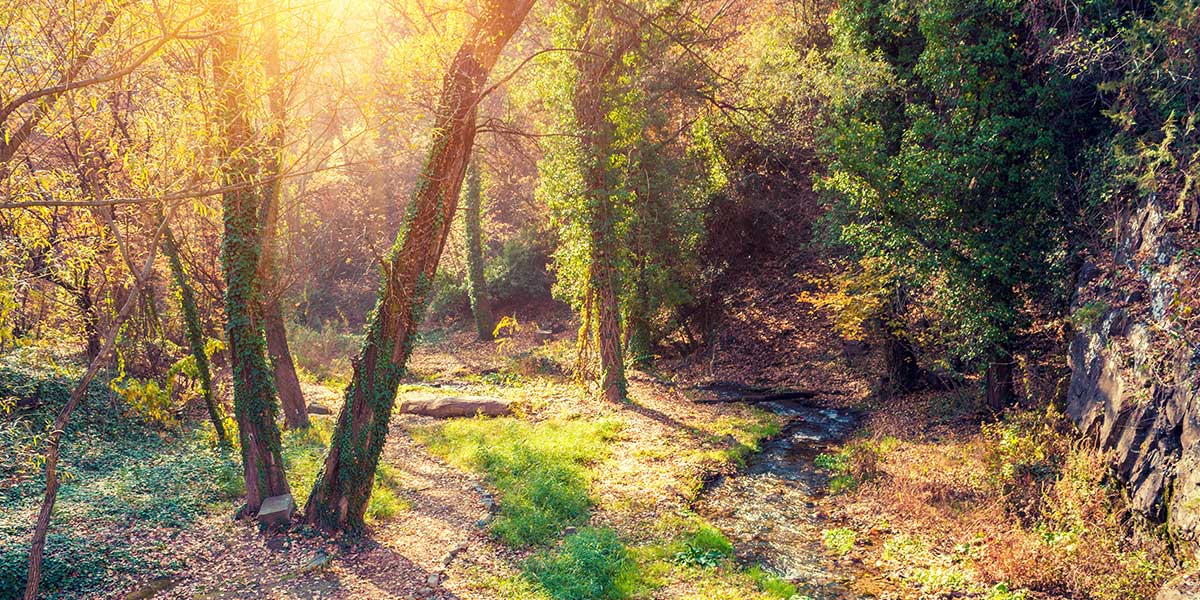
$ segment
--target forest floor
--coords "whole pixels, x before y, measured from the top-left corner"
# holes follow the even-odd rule
[[[237,455],[218,451],[199,417],[165,430],[126,415],[103,385],[94,390],[67,437],[63,460],[69,474],[56,509],[43,584],[49,598],[411,598],[536,600],[590,598],[718,599],[959,598],[1014,600],[1040,598],[1147,599],[1175,567],[1161,542],[1127,514],[1100,458],[1080,447],[1055,410],[1015,408],[998,420],[982,411],[975,385],[881,400],[872,390],[875,368],[860,348],[846,346],[823,316],[798,299],[834,269],[806,240],[815,200],[798,197],[768,208],[761,236],[716,284],[713,342],[702,352],[658,362],[659,371],[629,373],[629,404],[611,405],[582,390],[568,374],[575,358],[570,315],[548,311],[521,316],[521,329],[499,342],[480,342],[464,329],[435,324],[414,351],[401,395],[485,395],[513,401],[513,417],[442,420],[395,413],[362,540],[326,539],[302,527],[265,534],[250,522],[232,520],[241,491]],[[42,488],[32,447],[46,419],[69,386],[74,373],[36,350],[0,356],[0,397],[40,397],[46,406],[0,418],[0,597],[15,596],[23,577],[26,546]],[[290,335],[309,401],[337,413],[357,338],[342,332],[297,329]],[[285,460],[298,507],[303,504],[328,443],[333,416],[315,415],[308,430],[284,432]],[[752,405],[717,402],[711,382],[816,391],[811,402]],[[549,342],[536,339],[543,326],[559,331]]]

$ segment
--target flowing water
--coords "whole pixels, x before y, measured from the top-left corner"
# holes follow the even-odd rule
[[[817,600],[875,597],[873,593],[863,592],[866,574],[853,574],[845,565],[839,566],[823,547],[823,530],[836,526],[827,521],[818,502],[827,488],[828,474],[814,464],[815,457],[849,436],[854,429],[855,419],[850,412],[789,401],[761,403],[757,405],[787,418],[783,433],[764,444],[763,451],[751,458],[746,468],[735,474],[718,479],[706,490],[697,506],[697,511],[732,540],[741,560],[759,564],[799,586],[801,593]]]

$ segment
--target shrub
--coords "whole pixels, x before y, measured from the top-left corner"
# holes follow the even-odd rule
[[[524,300],[550,297],[551,277],[547,270],[549,253],[538,240],[538,232],[523,230],[518,235],[505,241],[498,255],[490,259],[485,268],[485,277],[489,291],[502,305],[511,304]]]

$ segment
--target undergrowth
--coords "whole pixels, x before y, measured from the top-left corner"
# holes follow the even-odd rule
[[[873,522],[855,524],[860,528],[890,533],[879,547],[856,546],[857,531],[844,527],[825,531],[825,545],[835,553],[875,554],[882,567],[920,588],[927,594],[971,594],[997,600],[1014,600],[1046,594],[1107,600],[1150,597],[1174,571],[1167,545],[1131,513],[1104,457],[1076,440],[1064,416],[1053,409],[1013,412],[972,432],[944,433],[934,437],[855,439],[837,452],[819,456],[816,463],[830,473],[830,489],[839,505],[862,504],[854,511],[873,515]]]
[[[152,542],[138,540],[165,535],[189,526],[216,504],[227,502],[243,494],[239,460],[231,451],[213,446],[199,430],[186,430],[178,434],[164,434],[160,428],[127,414],[124,408],[110,401],[106,382],[96,380],[68,426],[61,449],[60,475],[62,482],[47,542],[42,583],[45,598],[73,598],[85,591],[104,594],[126,576],[151,570],[170,570],[181,567]],[[0,492],[0,598],[18,597],[24,586],[32,526],[45,486],[38,457],[44,448],[45,430],[69,396],[78,374],[54,368],[22,366],[7,357],[0,359],[0,398],[14,398],[13,406],[33,406],[24,410],[15,408],[0,421],[0,479],[4,484]]]

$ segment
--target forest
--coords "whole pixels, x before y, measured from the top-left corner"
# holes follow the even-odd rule
[[[1200,2],[1193,0],[0,0],[0,599],[296,598],[489,600],[1200,599]]]

